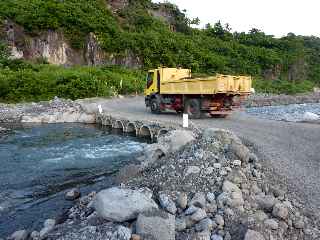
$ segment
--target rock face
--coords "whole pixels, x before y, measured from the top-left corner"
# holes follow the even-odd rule
[[[105,64],[114,65],[124,65],[133,68],[139,68],[142,64],[140,58],[129,51],[123,56],[118,55],[105,52],[100,45],[94,33],[90,33],[87,37],[84,48],[78,50],[73,48],[67,40],[62,32],[49,30],[42,32],[37,35],[30,35],[20,26],[13,22],[6,20],[4,26],[5,37],[11,51],[11,58],[16,59],[36,60],[43,59],[51,64],[62,65],[101,65]],[[117,0],[112,1],[110,0],[110,6],[117,8],[122,4],[126,4],[126,0]]]
[[[145,194],[138,191],[127,189],[123,189],[116,187],[104,190],[98,193],[93,203],[93,207],[97,212],[99,216],[107,220],[117,222],[122,222],[134,219],[141,213],[152,210],[158,208],[156,203],[150,198]]]
[[[140,214],[139,214],[136,225],[136,230],[138,235],[142,236],[143,239],[164,240],[174,240],[175,238],[175,217],[172,215],[162,211],[157,210],[155,211],[148,212]]]

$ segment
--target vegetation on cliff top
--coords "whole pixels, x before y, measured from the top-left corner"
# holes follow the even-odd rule
[[[278,39],[257,29],[253,29],[248,33],[232,32],[228,25],[224,25],[219,22],[213,25],[208,24],[205,29],[198,29],[190,27],[193,23],[197,23],[197,19],[193,20],[188,19],[185,14],[172,4],[155,4],[148,0],[130,0],[128,5],[114,13],[110,11],[106,0],[70,0],[66,1],[46,0],[13,0],[0,2],[0,19],[9,19],[24,27],[31,34],[36,34],[44,30],[50,29],[63,31],[74,48],[82,48],[88,33],[93,32],[97,36],[102,47],[105,51],[122,56],[132,53],[139,56],[143,64],[142,69],[154,68],[163,65],[171,67],[181,66],[191,68],[193,72],[204,73],[248,74],[257,77],[256,86],[258,90],[293,93],[299,91],[308,91],[316,84],[320,84],[320,39],[315,37],[306,37],[289,34],[285,37]],[[50,68],[63,72],[69,72],[78,68],[65,69],[61,67],[39,66],[37,70],[33,69],[35,65],[31,68],[35,75]],[[152,15],[152,11],[164,11],[171,16],[170,23]],[[11,69],[1,70],[3,80],[7,76],[20,74]],[[96,73],[90,67],[91,77],[94,78]],[[103,68],[97,68],[97,72],[104,71]],[[80,68],[85,72],[89,68]],[[263,79],[268,79],[266,83]]]

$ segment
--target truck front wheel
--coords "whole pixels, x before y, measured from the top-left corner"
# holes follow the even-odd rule
[[[188,114],[191,119],[197,119],[201,118],[201,103],[200,99],[187,99],[185,105],[185,113]]]
[[[152,100],[151,98],[150,104],[150,108],[152,113],[157,114],[161,112],[160,106],[160,102],[158,98],[153,98]]]

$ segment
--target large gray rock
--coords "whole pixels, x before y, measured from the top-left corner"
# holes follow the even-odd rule
[[[159,139],[159,142],[169,146],[171,152],[174,152],[179,150],[187,144],[195,140],[195,138],[192,132],[193,131],[179,130],[173,130],[175,131],[171,131],[169,135],[164,136],[163,138]]]
[[[191,206],[193,205],[197,207],[204,208],[206,205],[206,195],[204,193],[200,192],[201,193],[196,193],[191,200],[189,204]]]
[[[177,199],[177,203],[178,207],[182,208],[180,209],[185,209],[187,207],[188,201],[188,197],[186,193],[180,193]]]
[[[246,146],[241,143],[233,141],[232,142],[230,145],[229,150],[235,154],[241,161],[245,163],[249,162],[250,155],[250,151]]]
[[[147,195],[139,191],[127,189],[117,188],[119,187],[113,187],[99,192],[93,202],[93,207],[97,212],[99,216],[107,220],[117,222],[122,222],[135,219],[141,213],[152,210],[158,208],[157,204]]]
[[[261,194],[256,197],[256,199],[257,203],[260,208],[260,209],[268,211],[272,211],[273,207],[276,203],[277,201],[275,197],[271,195],[265,195]]]
[[[175,238],[175,216],[172,215],[166,212],[159,210],[154,210],[152,211],[151,211],[139,214],[136,224],[136,230],[137,234],[141,236],[143,239],[164,240],[174,240]]]
[[[226,180],[223,184],[222,190],[230,196],[231,201],[230,205],[233,207],[240,208],[242,207],[244,203],[244,199],[243,198],[242,193],[239,187],[231,182]]]
[[[265,240],[265,239],[261,233],[251,230],[248,230],[245,236],[245,239],[243,240]]]

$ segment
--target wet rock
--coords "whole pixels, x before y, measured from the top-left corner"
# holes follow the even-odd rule
[[[269,228],[273,230],[277,230],[279,226],[278,222],[274,219],[268,219],[264,221],[264,224]]]
[[[278,203],[276,204],[275,204],[273,208],[272,215],[276,217],[284,220],[288,218],[288,213],[289,215],[288,209],[284,204]]]
[[[73,201],[77,199],[81,196],[81,193],[79,189],[77,188],[73,188],[75,189],[72,189],[65,194],[65,199],[69,201]]]
[[[45,228],[41,229],[40,234],[40,238],[42,239],[44,238],[55,228],[56,222],[54,219],[47,219],[44,223],[44,227]]]
[[[175,203],[169,198],[169,196],[163,193],[159,194],[159,200],[161,207],[167,211],[172,214],[175,214],[177,210]]]
[[[191,206],[193,205],[197,207],[204,208],[206,204],[206,198],[204,193],[196,193],[192,199],[191,200],[189,204]]]
[[[137,234],[141,236],[144,239],[149,239],[150,237],[155,240],[174,240],[175,238],[175,217],[172,215],[163,211],[159,210],[155,210],[139,214],[136,224],[136,230]]]
[[[137,190],[123,189],[117,187],[113,187],[99,192],[94,200],[93,205],[94,209],[97,211],[98,215],[107,220],[112,221],[118,222],[122,222],[134,219],[141,213],[147,211],[158,208],[156,203],[150,198],[145,194]]]
[[[9,238],[9,240],[27,240],[29,235],[29,232],[25,230],[21,230],[14,232]]]
[[[185,209],[187,207],[188,203],[188,197],[186,193],[180,193],[177,199],[177,203],[178,207],[182,208],[180,209]]]
[[[249,229],[246,233],[244,240],[265,240],[265,239],[262,234],[256,231],[252,230]]]

